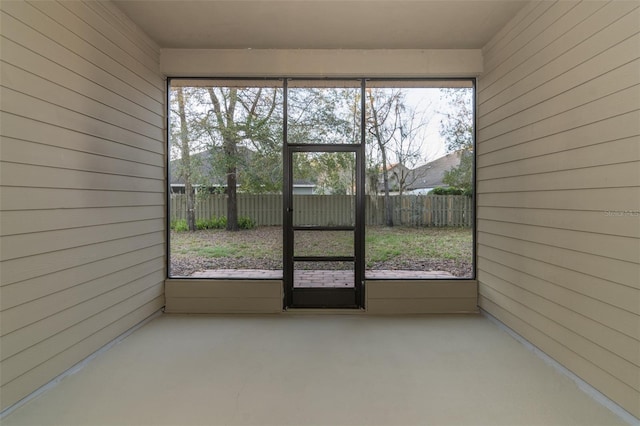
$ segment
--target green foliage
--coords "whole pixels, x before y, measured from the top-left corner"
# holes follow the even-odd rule
[[[469,193],[472,191],[473,168],[473,137],[474,132],[473,123],[473,107],[472,102],[473,98],[471,89],[445,89],[443,92],[443,98],[449,105],[451,112],[446,114],[447,119],[441,122],[440,133],[445,139],[449,152],[460,151],[461,159],[459,166],[453,168],[445,172],[443,182],[448,185],[454,187],[461,188]]]
[[[238,225],[240,229],[246,229],[246,230],[255,228],[256,226],[256,222],[252,219],[246,216],[242,216],[238,218]]]
[[[200,219],[196,220],[196,227],[198,230],[213,229],[223,229],[226,227],[227,221],[226,217],[215,217],[215,216],[209,219]]]
[[[223,216],[219,217],[214,216],[209,219],[196,219],[196,230],[202,230],[225,229],[227,224],[227,218]],[[178,232],[184,232],[188,231],[187,221],[183,219],[171,221],[170,226],[171,230]],[[249,217],[238,217],[239,229],[254,229],[256,226],[256,222]]]
[[[185,219],[181,219],[179,220],[172,220],[170,223],[170,229],[175,231],[178,232],[184,232],[188,231],[188,225],[186,220]]]
[[[462,195],[471,196],[472,194],[471,189],[468,189],[456,187],[437,187],[432,190],[428,193],[435,195]]]
[[[470,195],[472,190],[473,166],[473,153],[468,151],[462,151],[460,163],[457,167],[452,168],[444,173],[443,180],[444,183],[452,187],[461,188]]]

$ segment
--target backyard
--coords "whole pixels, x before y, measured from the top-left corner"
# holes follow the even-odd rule
[[[470,228],[428,228],[367,226],[366,231],[366,268],[372,270],[446,271],[457,277],[472,278],[472,232]],[[229,232],[218,229],[202,230],[194,232],[181,232],[171,231],[171,276],[188,276],[197,271],[221,269],[257,269],[278,270],[282,269],[282,228],[275,226],[263,226],[237,232]],[[342,254],[351,249],[351,237],[348,233],[332,232],[308,234],[296,240],[295,246],[296,254],[313,255]]]

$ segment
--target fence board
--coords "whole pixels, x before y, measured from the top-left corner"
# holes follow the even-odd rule
[[[393,220],[396,225],[423,227],[471,227],[473,222],[473,205],[471,197],[451,195],[394,195],[389,197],[393,207]],[[335,225],[335,226],[352,224],[355,209],[353,195],[294,195],[294,221],[296,225],[312,224]],[[258,226],[282,226],[283,196],[279,194],[238,194],[238,208],[239,216],[247,216],[254,220]],[[199,195],[196,201],[196,219],[205,219],[226,216],[226,196],[222,194]],[[365,200],[365,211],[366,225],[384,225],[384,196],[367,196]],[[172,194],[170,202],[171,208],[171,220],[186,219],[186,198],[184,194]]]

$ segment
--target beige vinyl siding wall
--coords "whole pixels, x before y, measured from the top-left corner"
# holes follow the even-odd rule
[[[3,1],[1,5],[0,81],[1,189],[0,199],[1,397],[2,409],[12,405],[155,312],[164,305],[163,286],[165,275],[165,181],[164,106],[165,84],[159,70],[159,49],[109,2],[23,2]]]
[[[479,305],[635,416],[640,417],[640,187],[640,5],[637,1],[585,2],[531,2],[484,47],[485,71],[478,83],[478,139],[477,156]]]

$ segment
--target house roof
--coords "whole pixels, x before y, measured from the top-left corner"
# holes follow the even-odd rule
[[[440,186],[446,186],[443,181],[444,175],[445,172],[459,165],[461,156],[459,152],[453,152],[412,170],[412,174],[407,181],[409,183],[408,188],[410,190],[426,188],[432,188]]]
[[[221,176],[214,176],[211,158],[211,153],[207,151],[191,154],[191,159],[200,166],[198,172],[199,176],[207,177],[207,179],[212,186],[226,185],[226,180]],[[169,162],[169,179],[170,185],[184,185],[185,183],[183,176],[179,176],[179,171],[180,159],[174,159]]]
[[[460,164],[460,152],[453,152],[414,169],[408,169],[402,165],[396,164],[389,168],[389,171],[392,172],[397,169],[402,168],[405,179],[405,190],[413,190],[429,188],[434,188],[440,186],[446,186],[443,181],[444,173]],[[379,190],[382,190],[382,183],[379,183]]]

